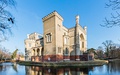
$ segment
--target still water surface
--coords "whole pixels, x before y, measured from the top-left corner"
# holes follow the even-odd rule
[[[24,66],[16,64],[17,65],[13,65],[13,63],[4,63],[0,64],[0,75],[120,75],[120,61],[116,61],[118,62],[113,62],[106,65],[101,66],[87,67],[79,67],[75,68],[73,67],[57,68],[49,68],[45,67],[31,66]]]

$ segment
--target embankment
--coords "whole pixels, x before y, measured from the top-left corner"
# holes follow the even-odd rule
[[[103,65],[108,63],[108,61],[104,60],[97,60],[93,61],[76,61],[62,62],[39,62],[25,61],[21,61],[17,63],[21,65],[32,66],[37,66],[50,67],[63,67],[72,66],[76,67],[81,66],[98,66]]]

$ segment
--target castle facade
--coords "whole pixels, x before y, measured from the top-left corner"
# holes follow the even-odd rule
[[[81,58],[84,54],[84,53],[87,49],[87,27],[82,27],[79,23],[79,18],[78,14],[75,18],[76,23],[73,28],[66,28],[63,24],[63,19],[61,15],[60,15],[55,11],[42,18],[43,22],[43,35],[37,33],[33,33],[29,35],[27,35],[27,39],[25,39],[25,57],[26,61],[37,61],[35,62],[42,61],[79,61],[83,59]],[[88,56],[84,57],[87,61],[87,57]]]

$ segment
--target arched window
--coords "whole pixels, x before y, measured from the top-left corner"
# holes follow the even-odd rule
[[[65,50],[65,54],[67,54],[68,56],[69,52],[68,48],[67,47]]]
[[[33,56],[35,56],[35,49],[33,49]]]
[[[44,49],[42,47],[41,52],[41,56],[45,55],[44,54]]]
[[[41,50],[37,49],[37,56],[39,56],[39,53],[40,51]]]
[[[82,42],[82,48],[84,48],[84,42]]]
[[[84,48],[84,40],[85,42],[83,34],[80,35],[81,47]]]
[[[82,40],[83,42],[84,38],[83,34],[82,33],[80,36],[80,40]]]

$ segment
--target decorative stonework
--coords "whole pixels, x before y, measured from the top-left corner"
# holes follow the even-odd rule
[[[53,11],[53,12],[42,18],[43,24],[43,35],[36,33],[29,34],[27,35],[27,39],[25,41],[26,54],[29,54],[26,57],[26,61],[30,61],[41,62],[45,61],[47,62],[54,61],[58,62],[56,61],[77,61],[75,60],[80,61],[82,58],[83,52],[86,51],[87,47],[87,27],[82,28],[79,23],[79,16],[77,15],[75,19],[76,21],[75,27],[69,28],[69,29],[64,26],[63,24],[63,20],[62,16],[55,11]],[[63,52],[67,51],[67,54]],[[81,34],[82,36],[82,37],[80,36]],[[87,60],[86,57],[85,59]],[[27,53],[28,52],[30,53]],[[84,56],[83,57],[84,59]]]

